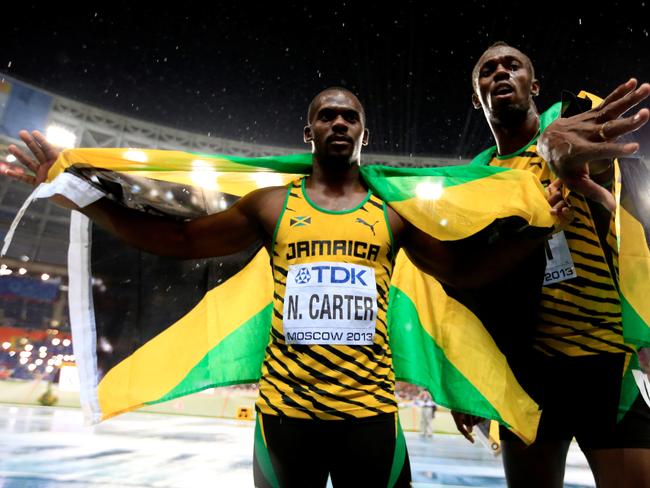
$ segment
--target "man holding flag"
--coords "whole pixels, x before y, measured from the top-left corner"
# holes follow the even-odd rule
[[[636,359],[636,347],[624,339],[621,307],[619,265],[623,259],[616,242],[613,157],[630,155],[638,149],[638,143],[618,144],[615,139],[642,126],[648,119],[648,109],[642,109],[634,117],[618,118],[650,94],[650,84],[638,87],[634,79],[618,87],[601,105],[585,113],[552,122],[561,113],[559,103],[540,116],[533,100],[541,88],[529,57],[501,41],[487,48],[472,71],[473,107],[483,110],[497,144],[477,156],[471,164],[530,170],[547,188],[559,176],[570,191],[565,197],[575,217],[564,231],[553,236],[546,250],[546,270],[534,256],[498,287],[491,287],[479,300],[485,313],[479,316],[495,338],[524,389],[541,405],[542,415],[536,441],[528,447],[502,426],[501,433],[506,475],[509,487],[562,487],[568,446],[574,436],[589,461],[598,486],[648,486],[650,482],[650,408],[631,381],[632,400],[626,400],[624,373]],[[478,419],[454,411],[457,427],[467,438]],[[621,163],[642,168],[641,161]]]
[[[312,165],[309,175],[282,187],[265,188],[249,193],[223,212],[189,220],[169,219],[127,209],[103,198],[80,209],[87,216],[131,245],[152,253],[190,259],[231,254],[261,240],[270,257],[274,284],[271,331],[262,367],[255,451],[255,477],[257,486],[324,486],[329,473],[335,486],[409,486],[410,476],[404,441],[396,419],[397,408],[394,396],[393,348],[388,343],[387,309],[395,255],[400,247],[418,268],[455,287],[475,287],[494,279],[544,242],[545,237],[500,238],[497,227],[485,244],[467,253],[467,246],[452,240],[441,240],[415,226],[369,190],[359,168],[361,147],[369,142],[363,107],[351,91],[332,87],[318,94],[310,105],[303,139],[312,146]],[[6,174],[33,184],[41,183],[60,154],[38,133],[20,133],[36,160],[14,147],[9,150],[36,176],[29,176],[12,167]],[[557,190],[548,198],[555,214],[566,218],[565,205]],[[433,213],[428,216],[443,235],[450,223]],[[437,200],[426,185],[426,200]],[[475,222],[459,218],[468,228]],[[444,190],[453,195],[455,187]]]

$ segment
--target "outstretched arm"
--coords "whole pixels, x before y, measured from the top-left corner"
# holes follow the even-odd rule
[[[242,198],[226,211],[186,221],[155,216],[129,209],[104,198],[79,210],[96,223],[133,246],[148,252],[177,258],[198,258],[231,254],[244,249],[257,240],[265,240],[268,233],[263,223],[264,219],[271,220],[284,192],[282,188],[275,187],[258,190]],[[20,136],[31,152],[31,156],[12,145],[8,149],[33,175],[15,166],[5,168],[5,174],[17,180],[36,185],[45,181],[48,171],[59,155],[59,151],[50,144],[40,132],[35,131],[31,134],[22,130]],[[71,202],[59,196],[56,201],[66,207],[72,207]]]
[[[540,247],[547,237],[543,236],[532,238],[523,237],[517,238],[509,237],[479,246],[472,246],[469,250],[466,241],[441,241],[424,232],[399,216],[394,210],[389,207],[389,218],[391,226],[400,246],[417,267],[440,281],[460,289],[476,288],[496,280],[513,269],[526,257]],[[548,187],[548,201],[551,206],[551,213],[558,217],[560,227],[570,221],[572,217],[566,203],[562,198],[561,186],[557,183]]]
[[[554,173],[559,177],[568,188],[604,205],[612,211],[616,205],[610,191],[603,187],[598,183],[610,178],[602,178],[611,168],[613,158],[622,157],[632,154],[639,149],[639,143],[617,143],[618,138],[642,127],[649,120],[650,112],[647,108],[642,109],[632,116],[621,117],[628,111],[650,95],[650,84],[645,83],[638,87],[636,79],[631,79],[615,89],[598,107],[583,113],[570,117],[558,119],[549,125],[539,138],[537,146],[539,153],[549,164]]]

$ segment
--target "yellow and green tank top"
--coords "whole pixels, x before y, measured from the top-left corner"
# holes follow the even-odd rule
[[[282,214],[276,228],[271,251],[271,260],[274,282],[274,306],[270,339],[263,364],[257,410],[263,413],[297,418],[330,420],[366,417],[397,410],[394,392],[394,374],[387,333],[386,315],[390,282],[394,261],[394,246],[387,217],[386,204],[369,191],[365,199],[353,209],[342,211],[331,211],[318,207],[309,197],[305,189],[305,178],[300,178],[289,186]]]
[[[581,195],[570,192],[566,198],[575,211],[575,219],[564,232],[576,273],[575,277],[543,286],[538,322],[535,333],[535,348],[549,355],[583,356],[608,352],[626,352],[630,349],[624,345],[622,336],[621,307],[617,285],[618,263],[614,219],[612,215],[606,238],[602,242],[596,230],[592,213],[586,199]],[[546,187],[555,178],[545,160],[538,155],[535,141],[513,154],[502,156],[494,155],[489,161],[489,165],[532,171]]]

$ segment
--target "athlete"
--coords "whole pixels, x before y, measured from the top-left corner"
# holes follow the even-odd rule
[[[611,188],[613,173],[612,157],[629,155],[638,149],[638,144],[617,144],[616,137],[641,127],[648,119],[648,109],[642,109],[634,117],[618,118],[649,95],[650,85],[637,86],[635,79],[620,86],[597,109],[553,123],[542,136],[543,155],[538,149],[540,118],[533,99],[541,90],[531,60],[522,52],[504,43],[497,43],[487,49],[476,63],[472,75],[472,100],[476,109],[482,109],[497,143],[474,159],[474,164],[523,169],[533,172],[546,187],[559,175],[571,190],[566,198],[576,217],[562,233],[555,234],[544,256],[531,256],[512,281],[500,287],[492,287],[481,304],[486,314],[482,318],[506,356],[522,386],[542,407],[542,415],[536,441],[528,447],[505,428],[501,429],[504,468],[509,487],[562,487],[569,444],[574,436],[585,454],[599,487],[650,486],[650,410],[640,396],[619,424],[616,420],[625,355],[635,353],[622,339],[621,306],[616,285],[618,271]],[[454,412],[454,418],[460,431],[468,438],[472,427],[480,419]]]

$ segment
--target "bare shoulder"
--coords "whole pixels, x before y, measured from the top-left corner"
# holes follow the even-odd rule
[[[288,186],[276,186],[258,189],[244,196],[238,203],[242,211],[252,218],[259,221],[261,225],[267,229],[274,228],[281,214],[288,189]]]

